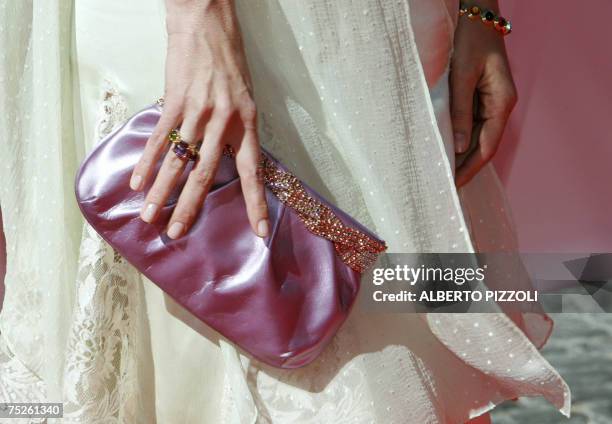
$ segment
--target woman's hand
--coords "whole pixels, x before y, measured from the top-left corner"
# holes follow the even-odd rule
[[[256,129],[257,113],[251,94],[250,78],[237,23],[231,1],[199,0],[167,0],[168,47],[166,61],[165,101],[161,118],[146,146],[143,154],[133,172],[129,186],[134,190],[142,190],[148,179],[155,178],[141,212],[141,219],[150,223],[155,221],[185,168],[186,162],[169,149],[168,135],[173,128],[180,127],[181,138],[192,145],[203,139],[198,158],[181,193],[168,225],[168,237],[175,239],[185,234],[194,222],[214,179],[226,142],[225,132],[239,133],[238,141],[232,146],[236,154],[236,163],[247,208],[248,218],[253,229],[261,238],[269,234],[268,214],[263,183],[258,177],[260,150]],[[163,163],[157,175],[153,175],[156,163],[165,152]]]
[[[477,148],[467,156],[465,160],[456,170],[456,185],[459,187],[469,182],[472,178],[493,156],[497,149],[510,114],[517,100],[517,96],[508,61],[502,35],[478,20],[471,21],[466,15],[459,18],[455,36],[455,46],[451,66],[451,104],[452,118],[455,137],[455,150],[457,154],[464,153],[469,147],[474,119],[481,123],[482,127]],[[498,13],[497,0],[479,0],[478,5]],[[474,118],[473,105],[475,94],[478,98],[479,106],[478,115]]]

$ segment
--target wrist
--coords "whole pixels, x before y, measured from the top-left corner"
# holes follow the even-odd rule
[[[499,0],[461,0],[460,3],[469,6],[477,6],[481,8],[481,9],[485,9],[490,10],[498,15],[500,13]]]
[[[460,1],[459,14],[459,18],[466,17],[473,21],[480,21],[485,25],[493,28],[504,37],[512,32],[512,23],[504,17],[499,14],[498,9],[493,8],[498,5],[497,1],[489,0],[482,0],[477,4],[466,2],[468,1]],[[463,27],[460,19],[460,27]],[[467,19],[463,19],[464,23]]]
[[[168,34],[177,33],[186,33],[199,34],[206,33],[210,31],[222,31],[226,33],[230,33],[236,30],[236,22],[232,0],[166,0],[166,26]]]

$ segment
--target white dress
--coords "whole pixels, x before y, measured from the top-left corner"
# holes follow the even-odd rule
[[[8,253],[5,304],[0,316],[0,401],[64,401],[65,422],[106,423],[462,423],[489,410],[504,400],[521,396],[544,396],[563,413],[569,415],[570,389],[537,350],[549,334],[550,322],[540,317],[515,317],[522,330],[504,314],[369,314],[356,307],[336,338],[316,362],[300,370],[282,371],[252,361],[182,310],[108,247],[82,220],[74,201],[73,178],[79,162],[98,139],[163,92],[163,64],[165,53],[164,11],[162,0],[78,0],[32,0],[0,4],[0,139],[3,162],[0,168],[0,195]],[[495,174],[489,167],[458,196],[453,183],[452,134],[448,110],[448,64],[457,7],[455,0],[348,1],[239,0],[237,6],[259,110],[261,142],[302,179],[382,237],[392,252],[465,252],[514,249],[514,236]]]

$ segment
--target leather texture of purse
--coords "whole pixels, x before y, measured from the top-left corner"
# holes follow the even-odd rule
[[[166,236],[166,225],[191,166],[187,167],[177,187],[153,224],[143,223],[139,213],[151,183],[138,193],[129,189],[129,181],[132,171],[161,115],[162,103],[157,103],[138,112],[100,142],[84,160],[76,177],[76,197],[82,213],[91,226],[123,257],[178,303],[240,348],[266,364],[283,368],[296,368],[312,362],[336,333],[346,318],[358,294],[361,273],[387,248],[384,243],[348,215],[330,204],[291,174],[267,152],[262,152],[262,175],[265,183],[271,229],[270,236],[263,239],[254,234],[250,226],[234,160],[230,155],[224,155],[214,183],[195,222],[187,234],[175,241]]]

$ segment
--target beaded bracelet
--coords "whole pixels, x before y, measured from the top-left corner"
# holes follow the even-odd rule
[[[512,32],[512,26],[511,21],[506,19],[501,16],[497,15],[492,11],[487,9],[483,9],[478,6],[468,6],[461,2],[459,12],[459,16],[467,15],[470,19],[474,20],[480,18],[484,24],[491,26],[501,34],[505,36]]]

